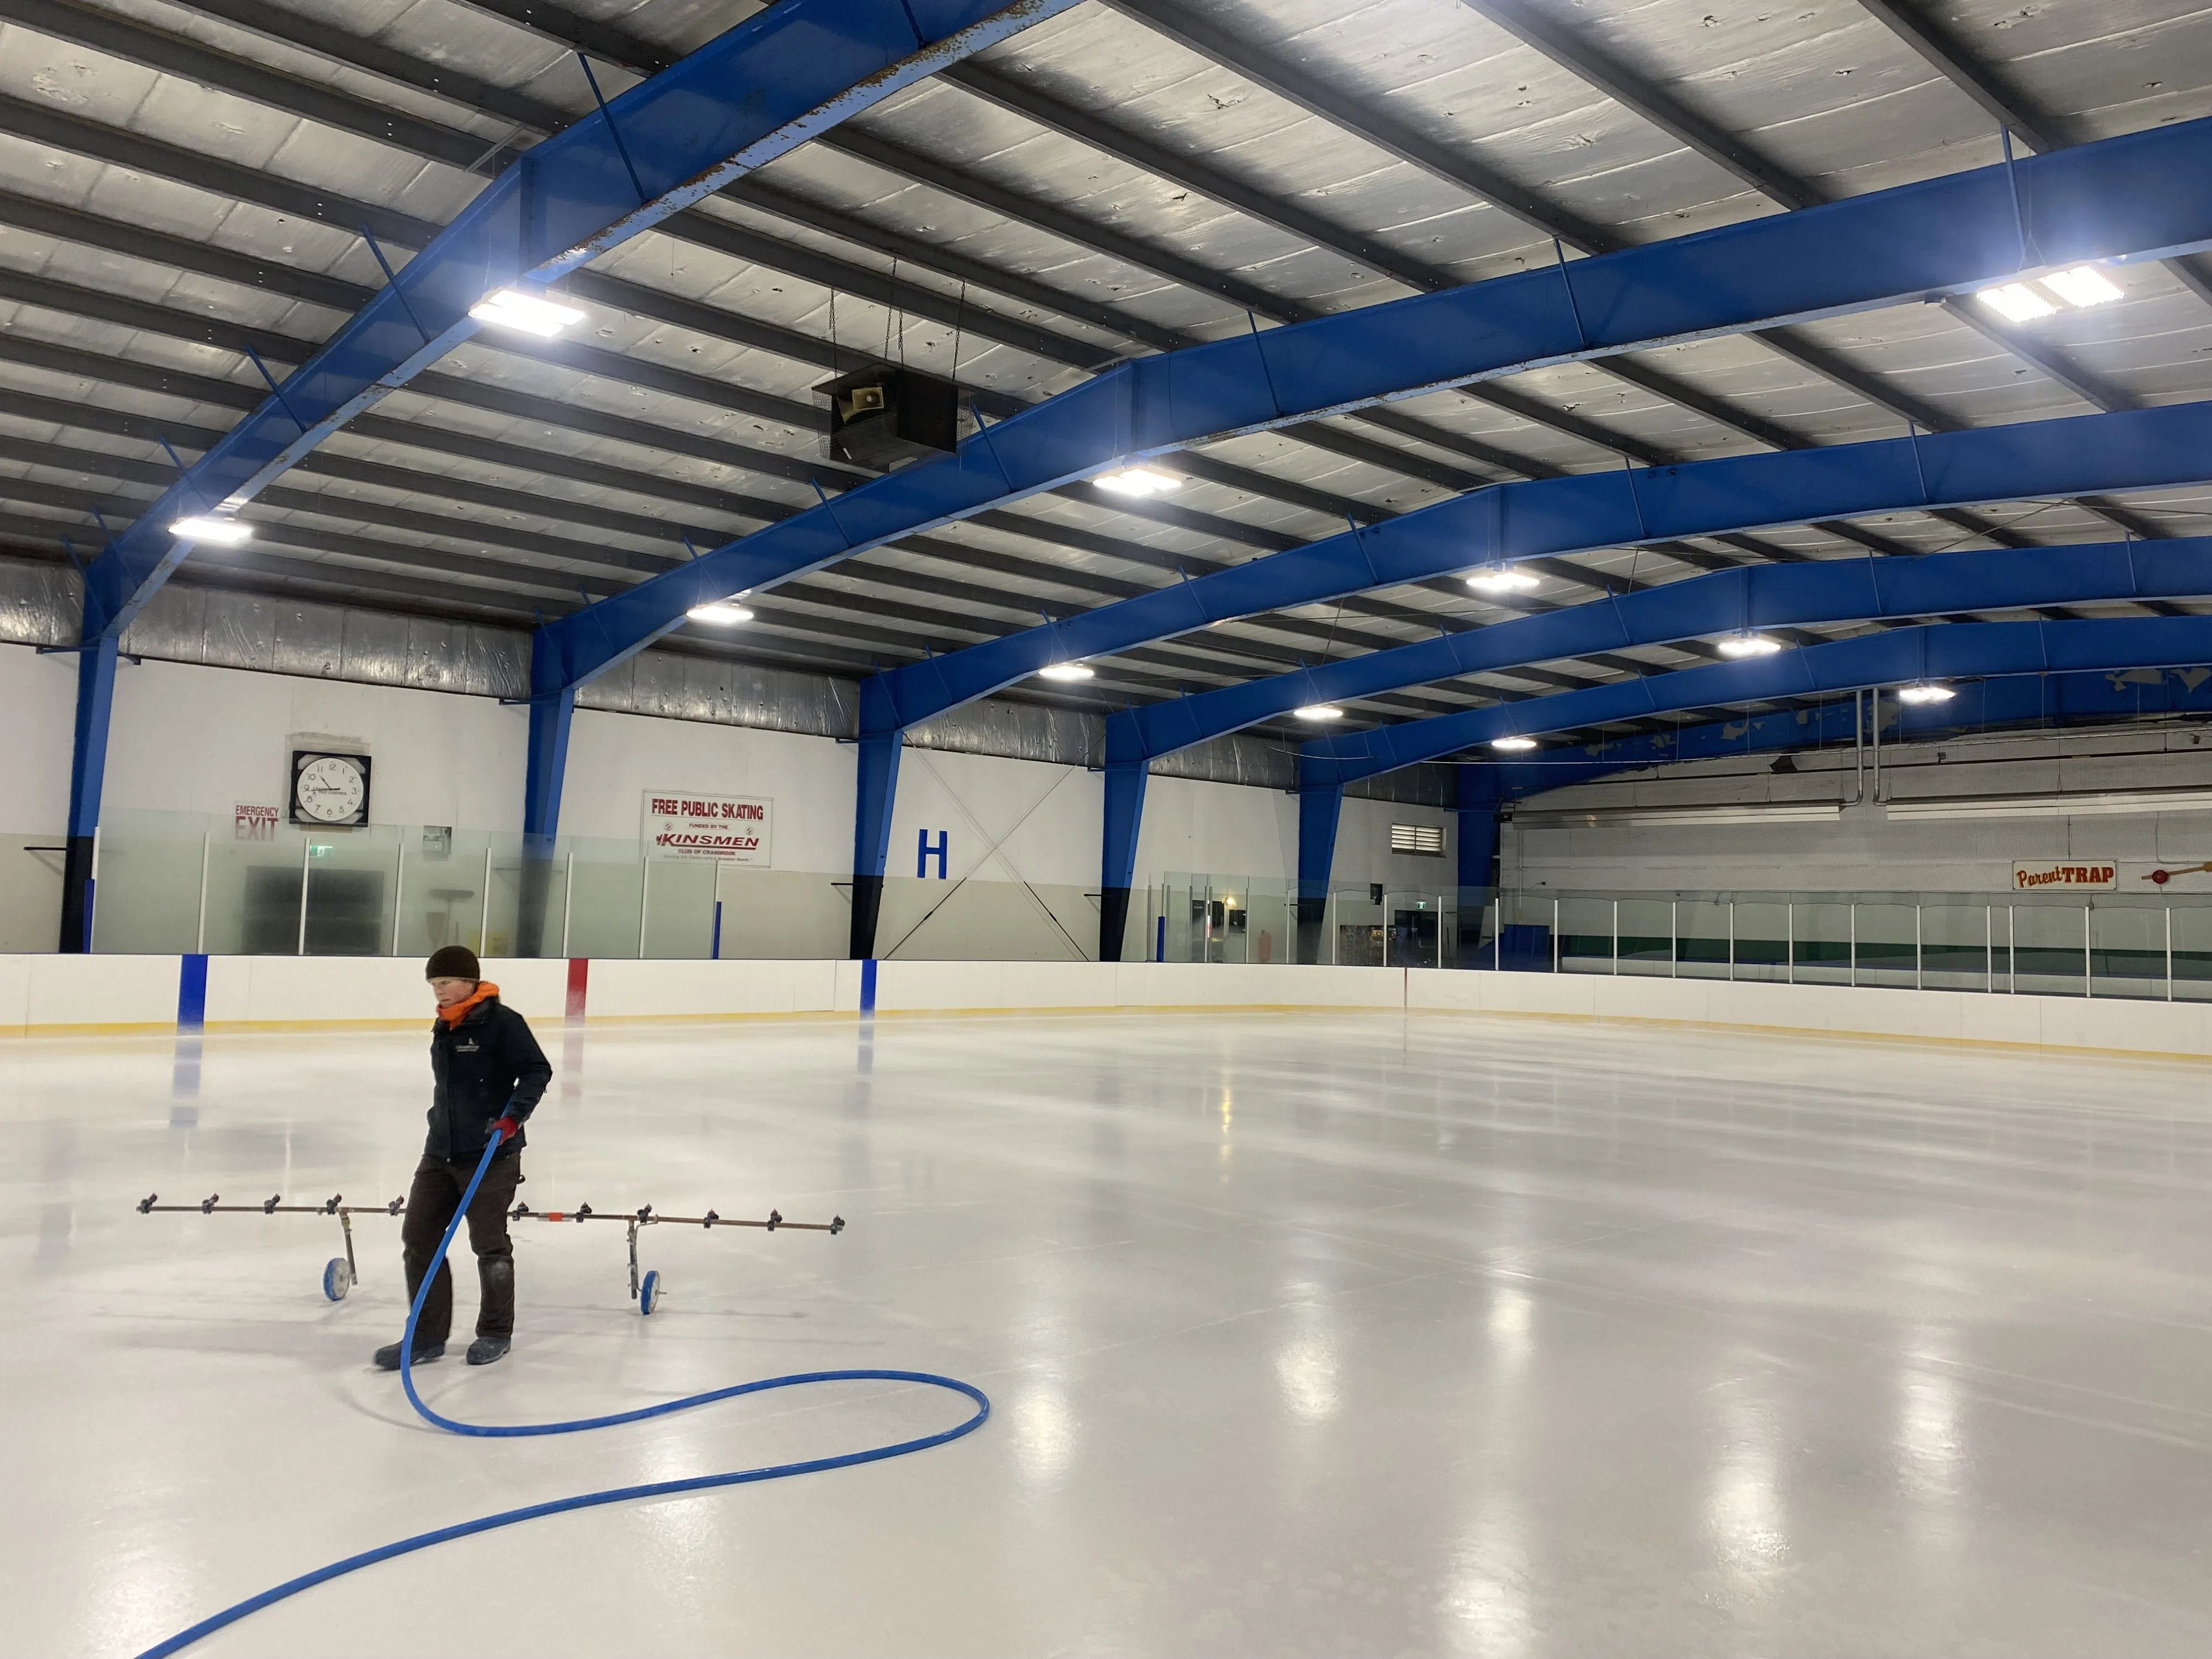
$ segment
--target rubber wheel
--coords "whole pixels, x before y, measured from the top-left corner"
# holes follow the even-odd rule
[[[643,1275],[639,1295],[639,1304],[641,1315],[649,1316],[656,1307],[659,1292],[660,1277],[657,1270],[649,1270]]]
[[[353,1285],[353,1275],[344,1258],[332,1258],[326,1263],[322,1278],[322,1291],[326,1298],[332,1302],[343,1301],[347,1296]]]

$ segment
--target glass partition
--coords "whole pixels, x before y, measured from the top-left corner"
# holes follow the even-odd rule
[[[1675,976],[1684,978],[1729,978],[1733,953],[1733,905],[1729,902],[1703,899],[1677,901],[1674,906],[1676,946]]]
[[[1769,898],[1732,901],[1733,978],[1784,982],[1790,978],[1790,951],[1794,926],[1794,908],[1790,902]]]
[[[1579,895],[1560,900],[1559,969],[1562,972],[1613,974],[1615,970],[1615,929],[1618,900]]]
[[[1275,967],[1309,958],[1340,965],[1675,976],[1935,990],[2212,1001],[2212,894],[2100,893],[1590,892],[1339,884],[1303,905],[1288,878],[1176,872],[1131,894],[1122,959]],[[488,956],[836,958],[849,948],[852,884],[841,875],[743,867],[717,860],[644,857],[636,840],[563,837],[547,853],[514,833],[387,824],[347,830],[120,810],[109,813],[97,846],[93,946],[100,952],[424,956],[443,944],[465,944]],[[1103,895],[1082,885],[893,878],[884,884],[878,953],[896,960],[1091,960],[1097,957]]]

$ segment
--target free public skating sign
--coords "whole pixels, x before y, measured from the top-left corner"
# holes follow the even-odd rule
[[[772,799],[672,791],[648,791],[645,793],[643,837],[650,856],[718,859],[739,864],[768,866],[771,862]]]

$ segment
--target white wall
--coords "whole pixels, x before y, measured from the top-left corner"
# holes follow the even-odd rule
[[[72,654],[39,655],[31,646],[0,646],[0,952],[52,950],[60,925],[61,861],[59,854],[26,849],[59,845],[66,833],[76,659]]]
[[[1459,840],[1456,813],[1450,810],[1347,798],[1343,803],[1332,876],[1333,884],[1341,888],[1381,882],[1392,892],[1420,890],[1443,893],[1456,890]],[[1445,833],[1445,851],[1441,858],[1390,853],[1389,828],[1396,823],[1439,826]]]
[[[283,807],[288,790],[291,733],[313,733],[358,742],[373,760],[371,815],[374,822],[515,830],[520,829],[527,713],[488,698],[149,660],[118,667],[103,810],[139,809],[228,816],[240,802]],[[65,757],[71,723],[74,687],[59,718]]]
[[[105,789],[106,816],[143,811],[227,817],[241,802],[283,808],[293,737],[310,733],[358,746],[373,757],[372,821],[514,833],[520,828],[526,757],[527,710],[482,697],[151,660],[119,666]],[[568,835],[634,841],[645,792],[673,789],[765,795],[775,801],[773,868],[791,877],[842,878],[850,872],[857,752],[830,738],[580,709],[573,727],[561,823]],[[1045,889],[1057,923],[1038,913],[1046,937],[1095,943],[1095,892],[1099,886],[1103,778],[1084,769],[912,748],[904,753],[887,867],[893,879],[913,882],[920,834],[949,831],[947,878]],[[58,922],[59,861],[21,852],[21,842],[58,842],[65,817],[75,685],[74,659],[0,647],[0,770],[12,804],[0,833],[21,832],[12,863],[0,877],[0,948],[48,950]],[[1160,777],[1151,782],[1134,879],[1143,888],[1172,871],[1279,878],[1296,873],[1296,798],[1278,791]],[[1346,880],[1399,879],[1381,848],[1393,817],[1447,821],[1450,815],[1347,802],[1339,861]],[[811,949],[824,905],[802,895]],[[931,896],[908,893],[901,902],[926,910]],[[1412,860],[1425,880],[1439,861]],[[957,940],[916,946],[952,951]]]
[[[2212,860],[2212,811],[2106,812],[1960,819],[1893,819],[1872,797],[1870,769],[1865,799],[1833,821],[1705,824],[1546,823],[1560,816],[1702,805],[1844,800],[1855,791],[1850,752],[1796,757],[1796,773],[1773,775],[1769,757],[1698,763],[1531,797],[1501,838],[1501,883],[1509,887],[1637,891],[1702,890],[1991,892],[2008,890],[2014,860],[2075,859],[2117,860],[2123,893],[2212,894],[2212,874],[2183,875],[2162,890],[2141,878],[2154,869]],[[2156,728],[1974,738],[1885,750],[1883,792],[1889,801],[2212,787],[2212,744],[2201,731]]]

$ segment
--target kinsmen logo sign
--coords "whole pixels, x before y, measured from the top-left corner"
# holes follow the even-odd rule
[[[2014,888],[2015,891],[2060,888],[2079,890],[2112,890],[2117,889],[2117,868],[2111,861],[2078,860],[2049,862],[2015,862],[2014,868]]]
[[[771,863],[772,800],[672,791],[647,791],[643,801],[643,837],[650,856],[718,859],[740,864],[766,866]]]

